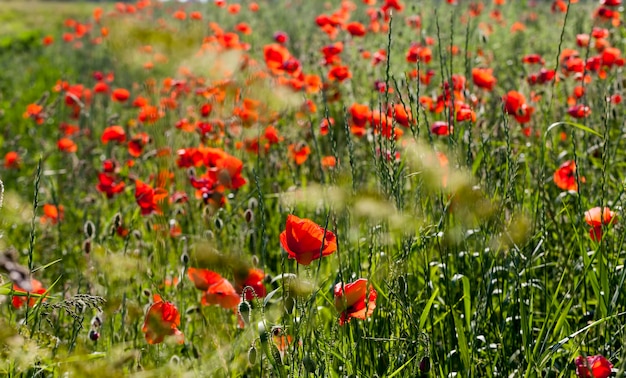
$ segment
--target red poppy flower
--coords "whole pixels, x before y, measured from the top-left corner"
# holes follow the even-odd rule
[[[188,276],[192,281],[197,289],[204,291],[201,301],[202,305],[208,305],[215,304],[227,309],[234,309],[237,307],[241,300],[239,295],[230,282],[217,273],[206,269],[189,268],[188,272]]]
[[[603,209],[599,207],[595,207],[585,212],[585,219],[586,223],[590,225],[593,229],[590,229],[590,236],[593,241],[600,241],[602,237],[603,233],[603,226],[611,225],[617,223],[617,218],[616,214],[607,207]]]
[[[245,300],[251,301],[255,296],[260,298],[266,296],[266,289],[264,285],[265,274],[262,269],[251,268],[242,272],[235,272],[235,286],[237,293],[241,294],[244,288],[248,287],[253,289],[254,293],[248,289],[246,291]]]
[[[41,282],[35,279],[31,279],[31,290],[29,291],[23,289],[15,284],[13,285],[13,289],[15,292],[26,293],[28,292],[40,295],[45,294],[47,290],[43,286]],[[12,296],[12,303],[13,307],[18,309],[22,307],[25,302],[26,304],[27,296]],[[39,299],[38,297],[31,297],[28,304],[29,307],[33,307]]]
[[[101,140],[103,144],[107,144],[110,141],[115,141],[121,143],[126,142],[126,134],[124,128],[120,126],[116,125],[114,126],[110,126],[105,129],[102,135]]]
[[[333,232],[326,230],[311,220],[307,219],[302,219],[290,214],[287,219],[286,224],[286,229],[280,235],[280,241],[282,246],[288,254],[290,259],[295,259],[299,264],[308,265],[314,260],[331,254],[337,250],[336,236]]]
[[[537,54],[527,54],[529,55],[525,55],[522,59],[522,62],[528,64],[544,64],[545,62],[541,55]]]
[[[68,138],[62,138],[58,140],[57,145],[58,149],[63,152],[72,153],[76,152],[77,150],[77,146],[74,141]]]
[[[333,81],[337,81],[341,82],[352,77],[352,75],[348,67],[346,66],[335,66],[328,72],[328,76],[329,80]]]
[[[246,179],[240,175],[243,168],[243,163],[241,160],[222,151],[223,155],[214,161],[214,167],[211,168],[208,173],[209,178],[213,181],[218,182],[225,187],[229,189],[235,190],[241,187],[247,183]]]
[[[20,157],[18,153],[14,151],[10,151],[5,154],[4,159],[4,167],[7,169],[12,169],[19,168],[20,164]]]
[[[568,109],[568,114],[575,118],[584,118],[590,115],[591,113],[591,109],[587,106],[583,104],[578,104],[573,106]]]
[[[350,284],[337,283],[334,288],[335,307],[341,314],[339,320],[340,325],[344,325],[345,323],[349,322],[351,318],[365,319],[373,314],[376,304],[377,293],[370,284],[368,291],[367,279],[362,278]]]
[[[142,330],[145,335],[146,341],[150,344],[157,344],[163,342],[166,336],[175,336],[178,343],[181,344],[185,341],[182,332],[177,328],[180,324],[180,313],[173,303],[165,301],[156,293],[153,298],[154,302],[149,308],[146,314]]]
[[[479,87],[490,91],[492,90],[497,80],[493,75],[493,70],[489,68],[472,68],[472,76],[474,84]]]
[[[109,87],[108,84],[102,81],[98,81],[94,86],[93,91],[95,93],[106,93],[109,91]]]
[[[406,61],[410,63],[416,63],[419,61],[423,63],[429,63],[432,59],[432,52],[430,48],[425,46],[422,46],[414,44],[408,49],[406,56]]]
[[[51,204],[44,204],[43,209],[44,215],[40,218],[40,222],[43,224],[49,223],[53,225],[64,219],[64,208],[62,204],[58,206]]]
[[[346,30],[354,37],[361,37],[365,35],[366,34],[366,30],[365,26],[361,23],[356,21],[354,22],[348,23],[345,27]]]
[[[594,356],[587,356],[586,358],[582,356],[578,356],[575,360],[576,370],[576,376],[583,378],[607,378],[611,375],[613,366],[604,356],[600,355]]]
[[[143,148],[151,141],[150,136],[146,133],[141,132],[134,135],[128,143],[128,150],[130,155],[134,157],[139,157],[143,151]]]
[[[123,102],[127,101],[130,96],[130,92],[126,89],[122,88],[117,88],[113,90],[111,97],[113,101],[119,102]]]
[[[360,127],[364,126],[371,117],[372,113],[367,105],[365,105],[354,103],[349,109],[353,124]]]
[[[336,158],[333,156],[323,156],[321,160],[321,166],[324,168],[333,168],[336,166],[337,162]]]
[[[294,160],[297,165],[302,165],[308,158],[311,152],[309,147],[303,143],[296,144],[291,144],[288,146],[288,150],[291,156]]]
[[[44,121],[43,106],[34,103],[28,105],[26,110],[27,111],[23,113],[23,118],[30,118],[34,120],[38,124],[42,124]]]
[[[553,176],[553,179],[555,183],[560,189],[568,191],[578,191],[578,186],[575,175],[576,173],[576,165],[574,161],[566,161],[556,170]],[[586,178],[580,176],[580,181],[584,183]]]
[[[275,43],[264,46],[264,56],[266,64],[269,69],[273,71],[278,71],[282,67],[284,62],[289,59],[290,55],[289,51],[284,46]]]
[[[161,212],[158,203],[168,197],[168,193],[165,189],[161,188],[154,189],[147,184],[139,180],[135,180],[135,198],[137,203],[140,207],[142,215],[148,215],[154,213],[160,214]]]
[[[107,198],[112,198],[116,194],[120,193],[125,189],[125,184],[123,181],[115,182],[115,178],[113,175],[106,173],[102,172],[98,174],[99,182],[96,189],[102,193],[106,194]]]
[[[453,132],[453,128],[447,122],[443,121],[437,121],[432,124],[431,128],[431,132],[436,135],[441,136],[448,136]]]

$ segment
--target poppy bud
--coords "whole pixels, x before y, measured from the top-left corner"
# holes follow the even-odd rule
[[[90,340],[95,342],[96,341],[99,339],[100,335],[98,332],[92,329],[89,333],[89,338]]]
[[[82,246],[83,251],[85,254],[89,254],[91,250],[91,239],[85,239]]]
[[[95,225],[90,221],[86,221],[84,225],[84,233],[87,238],[92,239],[95,235]]]
[[[253,197],[249,199],[248,204],[248,209],[252,210],[253,211],[257,208],[258,204],[258,200],[255,198]]]
[[[257,351],[254,345],[249,349],[248,354],[248,362],[252,365],[254,365],[256,361],[257,355]]]
[[[187,265],[189,262],[189,255],[186,253],[182,253],[181,256],[181,262],[183,265]]]
[[[150,290],[146,289],[144,289],[142,293],[145,296],[151,298],[152,296],[152,294]]]
[[[274,326],[271,331],[273,336],[275,337],[279,336],[283,334],[283,330],[281,326]]]
[[[252,260],[251,262],[254,267],[255,265],[255,267],[259,265],[259,258],[255,255],[253,255],[251,259]]]
[[[244,300],[239,303],[238,308],[238,312],[241,318],[246,325],[249,325],[250,321],[250,316],[251,312],[250,305],[247,301]]]
[[[254,219],[254,214],[252,210],[248,209],[244,212],[244,218],[247,223],[251,223]]]
[[[170,359],[170,363],[174,365],[179,365],[180,363],[180,357],[176,356],[178,355],[173,355]]]
[[[223,221],[219,218],[216,218],[215,221],[215,226],[217,230],[221,230],[222,229],[224,224],[223,225]]]

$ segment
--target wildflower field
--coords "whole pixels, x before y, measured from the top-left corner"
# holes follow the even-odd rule
[[[626,368],[626,253],[624,225],[626,134],[623,7],[621,0],[422,0],[254,0],[177,3],[148,0],[91,3],[4,0],[0,6],[0,375],[11,377],[260,377],[622,377]]]

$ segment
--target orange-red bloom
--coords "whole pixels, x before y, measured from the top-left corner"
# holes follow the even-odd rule
[[[178,343],[181,344],[185,341],[182,332],[177,328],[180,324],[180,314],[177,308],[173,303],[165,301],[156,293],[153,298],[154,302],[149,308],[146,314],[142,330],[145,335],[146,341],[150,344],[157,344],[163,342],[166,336],[175,336]]]
[[[339,320],[340,325],[344,325],[345,323],[349,322],[351,318],[365,319],[373,314],[376,304],[377,293],[374,288],[370,285],[368,290],[367,280],[362,278],[350,284],[337,283],[334,288],[335,307],[341,314]]]
[[[18,153],[14,151],[10,151],[5,154],[4,159],[4,166],[6,169],[19,168],[20,164],[20,157]]]
[[[311,152],[309,147],[306,144],[301,143],[297,144],[291,144],[287,147],[291,156],[294,160],[297,165],[302,165],[308,158],[308,157]]]
[[[592,240],[596,241],[600,241],[602,237],[603,233],[603,226],[611,225],[617,223],[617,218],[616,214],[607,207],[605,207],[602,209],[599,207],[595,207],[585,212],[585,219],[586,223],[590,225],[593,229],[590,229],[590,236]]]
[[[230,282],[217,273],[206,269],[190,268],[188,270],[188,276],[192,281],[197,289],[204,291],[201,301],[202,305],[218,305],[227,309],[236,309],[241,300],[239,295]]]
[[[127,101],[130,96],[130,92],[127,90],[123,88],[117,88],[115,89],[114,89],[111,96],[113,101],[122,102],[123,102]]]
[[[74,141],[68,138],[62,138],[58,140],[57,145],[58,149],[63,152],[72,153],[76,152],[77,150],[77,146]]]
[[[45,294],[47,290],[43,286],[41,282],[35,279],[31,279],[31,285],[32,287],[30,291],[25,290],[14,283],[13,290],[16,292],[24,293],[28,293],[28,292],[40,295]],[[12,304],[14,308],[21,308],[28,298],[25,296],[12,296]],[[29,307],[33,307],[39,299],[38,297],[31,297],[28,303]],[[44,298],[42,301],[46,299]]]
[[[44,215],[40,218],[40,222],[43,224],[49,223],[53,225],[64,219],[64,208],[62,204],[58,206],[51,204],[44,204],[43,209]]]
[[[245,298],[247,301],[252,300],[255,296],[260,298],[266,296],[266,289],[264,285],[265,274],[262,269],[251,268],[242,272],[235,272],[235,286],[237,293],[241,294],[246,287]],[[251,288],[254,292],[254,293],[249,289]]]
[[[587,356],[586,358],[582,356],[578,356],[575,360],[576,370],[576,376],[583,378],[608,378],[612,373],[612,369],[613,365],[602,355],[598,355],[594,356]]]
[[[295,259],[299,264],[308,265],[314,260],[331,254],[337,250],[336,236],[333,232],[326,230],[311,220],[307,219],[302,219],[290,214],[287,219],[286,224],[286,229],[280,235],[280,241],[282,246],[288,254],[290,259]]]
[[[26,118],[30,118],[34,120],[38,124],[42,124],[44,121],[44,116],[43,112],[44,108],[40,105],[35,103],[32,103],[27,106],[26,112],[23,113],[23,117]]]
[[[103,144],[107,144],[110,141],[114,141],[122,143],[126,141],[126,134],[124,128],[115,124],[114,126],[110,126],[105,129],[102,135],[101,140]]]
[[[497,80],[493,75],[493,70],[489,68],[472,68],[472,76],[474,84],[479,87],[488,90],[492,90]]]
[[[352,77],[352,75],[348,67],[346,66],[335,66],[329,70],[328,76],[329,80],[333,81],[337,81],[341,82]]]
[[[161,188],[154,189],[149,185],[139,180],[135,180],[135,198],[137,203],[140,207],[142,215],[149,215],[153,213],[161,214],[161,210],[158,203],[168,197],[168,193],[165,189]]]
[[[555,183],[560,189],[568,191],[578,191],[578,185],[576,179],[576,165],[574,161],[566,161],[556,170],[553,176],[553,179]],[[584,177],[580,177],[580,182],[585,182]]]

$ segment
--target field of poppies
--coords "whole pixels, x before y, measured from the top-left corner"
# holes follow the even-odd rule
[[[471,0],[215,1],[192,3],[142,1],[119,3],[0,2],[0,342],[0,375],[12,377],[161,376],[252,377],[620,377],[626,369],[625,227],[623,219],[626,183],[626,133],[623,8],[620,0]]]

